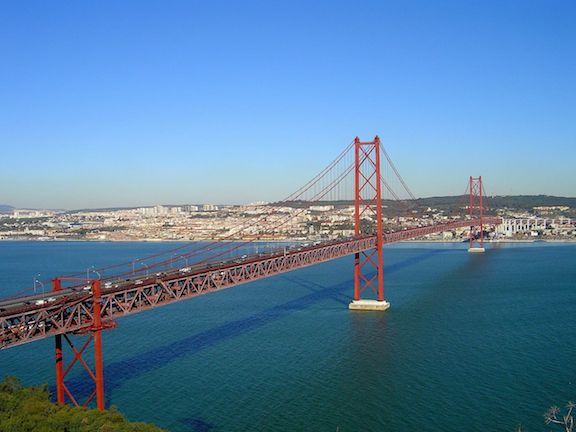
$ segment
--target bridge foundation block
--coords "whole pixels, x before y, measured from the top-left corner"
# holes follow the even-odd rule
[[[361,299],[359,300],[353,300],[349,305],[349,310],[368,311],[385,311],[390,307],[390,303],[385,301],[372,300],[368,299]]]
[[[469,254],[470,253],[483,253],[485,252],[485,248],[483,247],[472,247],[468,249]]]

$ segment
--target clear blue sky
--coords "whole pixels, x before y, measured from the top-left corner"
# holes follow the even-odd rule
[[[0,1],[0,203],[23,207],[69,208],[199,202],[223,203],[281,199],[314,175],[357,135],[367,139],[378,133],[410,186],[418,196],[462,193],[468,175],[483,175],[490,193],[576,195],[576,2],[572,0],[462,1],[227,1],[41,1]]]

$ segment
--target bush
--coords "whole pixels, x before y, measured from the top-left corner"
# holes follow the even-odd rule
[[[127,421],[115,408],[102,412],[93,409],[56,405],[50,401],[50,396],[47,386],[24,388],[19,380],[14,377],[7,377],[0,384],[0,431],[5,432],[163,432],[155,426],[142,423],[132,423]]]

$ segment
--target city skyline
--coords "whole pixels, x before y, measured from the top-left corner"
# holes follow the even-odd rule
[[[129,2],[92,5],[33,2],[0,6],[0,51],[8,67],[0,69],[0,139],[3,156],[0,161],[0,203],[22,208],[66,208],[133,207],[166,203],[238,204],[261,200],[278,201],[305,183],[339,153],[356,135],[367,140],[378,134],[416,196],[461,194],[468,176],[482,174],[491,195],[542,194],[573,197],[576,184],[572,166],[576,156],[576,59],[573,55],[576,31],[572,25],[576,7],[571,1],[554,2],[554,8],[542,2],[427,3],[293,3],[273,6],[254,2],[211,4],[176,2],[165,5]]]

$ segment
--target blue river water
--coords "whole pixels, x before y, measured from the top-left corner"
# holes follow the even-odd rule
[[[494,244],[483,254],[467,254],[464,244],[410,243],[385,247],[385,290],[392,307],[385,313],[350,312],[347,308],[352,292],[352,258],[348,257],[119,319],[117,328],[104,333],[105,388],[108,405],[116,405],[130,420],[152,422],[173,432],[194,431],[487,431],[513,431],[519,423],[529,431],[545,430],[542,414],[552,405],[562,405],[576,397],[576,244]],[[171,243],[0,242],[0,298],[31,285],[35,273],[49,276],[125,260],[174,247]],[[53,339],[0,351],[0,376],[17,375],[28,385],[54,382]],[[77,367],[70,375],[70,384],[81,387],[89,378]]]

